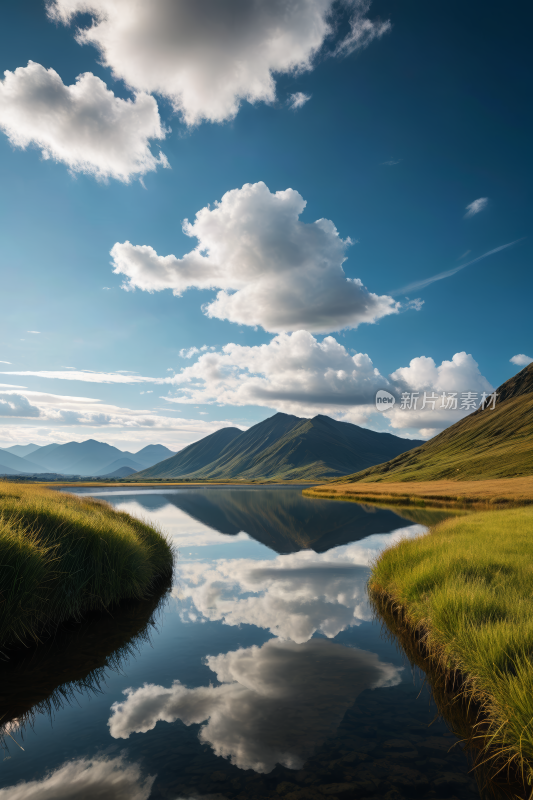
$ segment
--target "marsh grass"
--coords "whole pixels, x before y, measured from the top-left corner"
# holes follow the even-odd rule
[[[84,499],[34,486],[0,482],[0,644],[2,648],[35,640],[68,619],[80,619],[85,612],[105,609],[126,598],[140,599],[149,595],[156,582],[172,574],[174,552],[164,536],[153,527],[99,501]]]
[[[369,583],[370,594],[377,608],[394,617],[396,627],[411,634],[427,661],[426,669],[440,671],[459,687],[463,700],[477,709],[473,739],[477,741],[483,760],[493,760],[500,770],[510,770],[531,787],[533,780],[533,507],[499,511],[488,511],[448,520],[439,524],[428,534],[413,540],[405,540],[382,553],[375,562]]]

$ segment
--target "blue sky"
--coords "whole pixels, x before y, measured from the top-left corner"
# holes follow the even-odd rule
[[[495,3],[348,2],[277,0],[268,8],[288,25],[287,38],[261,50],[265,23],[250,16],[248,0],[218,0],[218,20],[210,16],[214,0],[153,3],[151,31],[139,24],[135,42],[119,25],[131,12],[125,0],[55,0],[53,21],[40,0],[25,1],[5,9],[0,35],[1,68],[7,72],[0,93],[0,137],[2,263],[1,369],[0,382],[0,445],[93,438],[135,450],[154,440],[176,449],[226,424],[251,425],[279,410],[305,417],[320,413],[404,436],[430,437],[458,417],[441,413],[379,415],[372,402],[376,390],[481,393],[499,385],[528,362],[516,355],[533,356],[530,330],[531,266],[531,117],[528,38],[531,11],[519,3],[503,14]],[[59,109],[58,81],[70,87],[81,73],[91,73],[107,85],[86,84],[94,95],[80,118],[76,107]],[[513,242],[510,246],[424,287],[395,293]],[[202,253],[192,253],[198,242],[181,228],[204,208]],[[232,90],[231,57],[242,45],[244,66],[238,89]],[[122,274],[114,274],[110,249],[129,241],[133,247],[121,250]],[[92,19],[95,45],[75,41],[76,28],[88,29]],[[330,219],[338,233],[318,231],[312,222]],[[144,111],[131,111],[131,98],[144,90]],[[174,7],[172,36],[166,41],[168,5]],[[310,98],[297,109],[289,105],[296,92]],[[119,115],[112,126],[100,122],[111,108]],[[256,96],[258,75],[267,94],[267,102]],[[143,134],[158,119],[160,138]],[[204,269],[209,288],[195,288]],[[106,18],[120,34],[109,40]],[[44,129],[50,158],[42,156]],[[299,217],[297,192],[306,204]],[[315,24],[306,40],[305,23]],[[360,279],[366,290],[345,279]],[[194,32],[179,39],[188,24]]]

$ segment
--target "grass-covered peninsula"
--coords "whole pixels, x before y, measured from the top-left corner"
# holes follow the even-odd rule
[[[416,639],[426,656],[428,669],[440,671],[453,677],[462,692],[479,710],[477,734],[488,759],[497,759],[500,767],[511,763],[529,784],[533,778],[533,572],[533,507],[474,513],[442,522],[425,535],[413,540],[405,540],[382,553],[374,565],[369,584],[372,599],[385,618],[393,619],[393,632]]]
[[[0,647],[5,648],[20,642],[35,640],[67,619],[79,619],[88,611],[107,608],[124,599],[147,597],[158,580],[171,576],[174,556],[172,548],[163,535],[153,527],[124,513],[115,511],[105,503],[89,499],[84,499],[39,487],[0,482],[0,600],[2,612],[0,616]]]

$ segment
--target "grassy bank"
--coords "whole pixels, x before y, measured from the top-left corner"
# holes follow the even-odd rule
[[[422,503],[434,506],[456,504],[462,507],[491,507],[533,504],[533,476],[524,477],[463,481],[448,480],[392,483],[368,483],[364,482],[328,484],[304,490],[302,494],[312,497],[349,500],[360,502],[417,505]]]
[[[107,608],[123,599],[147,597],[158,580],[171,575],[173,563],[172,548],[159,531],[147,524],[112,509],[106,504],[33,486],[0,482],[0,647],[6,647],[22,641],[34,640],[69,618],[79,619],[85,612]]]
[[[452,677],[463,693],[480,710],[478,736],[487,756],[518,769],[528,783],[533,779],[533,535],[533,508],[519,508],[500,511],[487,511],[448,520],[439,524],[427,535],[414,540],[404,541],[382,553],[374,565],[369,585],[371,597],[390,625],[394,618],[393,633],[410,634],[425,655],[428,670],[438,670]]]

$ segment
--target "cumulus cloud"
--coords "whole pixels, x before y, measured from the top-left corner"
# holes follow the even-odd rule
[[[377,389],[388,387],[388,382],[374,366],[368,355],[361,353],[351,355],[334,337],[328,336],[321,343],[307,331],[297,331],[291,334],[278,334],[267,345],[245,346],[232,343],[224,346],[221,352],[208,352],[203,354],[190,366],[184,368],[170,380],[181,388],[181,394],[176,398],[164,398],[171,401],[194,404],[212,402],[237,406],[254,405],[302,415],[347,410],[349,406],[373,404]]]
[[[278,762],[291,769],[300,769],[307,759],[338,727],[348,709],[364,689],[398,685],[402,668],[381,662],[376,654],[323,640],[317,639],[301,644],[271,640],[263,645],[207,657],[207,664],[221,684],[188,689],[176,680],[170,688],[148,684],[136,690],[126,689],[126,701],[113,704],[109,725],[112,737],[127,739],[132,733],[151,731],[159,720],[173,722],[179,719],[187,725],[205,723],[199,733],[199,739],[212,747],[216,755],[228,758],[239,768],[268,774]]]
[[[517,354],[510,359],[510,362],[518,366],[526,366],[533,362],[533,358],[530,357],[524,354]]]
[[[254,625],[270,631],[274,636],[297,643],[307,642],[317,631],[331,639],[347,628],[372,618],[366,588],[369,573],[368,566],[381,550],[404,538],[415,537],[426,530],[422,526],[413,525],[392,533],[369,536],[362,542],[334,548],[323,554],[305,550],[266,561],[239,559],[228,561],[221,560],[214,564],[195,561],[181,561],[179,571],[179,583],[173,592],[180,600],[182,607],[181,616],[184,621],[202,619],[223,621],[225,625],[239,626],[243,624]]]
[[[0,417],[25,417],[32,418],[41,416],[40,409],[36,406],[31,404],[24,395],[9,392],[7,393],[0,393]]]
[[[302,92],[297,92],[290,95],[288,99],[288,103],[293,110],[296,110],[302,107],[311,99],[311,95],[306,94]]]
[[[390,377],[398,393],[403,392],[417,395],[414,399],[415,407],[403,409],[398,402],[386,414],[392,427],[398,429],[413,428],[421,430],[423,436],[430,436],[472,412],[479,404],[483,393],[490,394],[494,389],[487,379],[481,374],[478,364],[471,355],[463,351],[454,355],[451,361],[444,361],[438,367],[433,358],[423,356],[412,359],[408,367],[401,368],[392,373]],[[468,392],[476,396],[476,406],[468,405],[465,396]]]
[[[0,789],[0,800],[79,800],[83,797],[98,798],[102,800],[148,800],[156,776],[143,777],[140,768],[137,764],[129,764],[121,756],[114,758],[77,759],[67,762],[57,769],[49,773],[42,780],[22,781],[15,785]]]
[[[161,123],[155,99],[140,91],[133,100],[124,100],[115,96],[102,80],[89,72],[78,76],[74,85],[66,86],[56,71],[30,61],[27,67],[19,67],[14,72],[6,71],[4,80],[0,82],[0,127],[13,145],[24,149],[30,145],[38,147],[46,159],[50,158],[66,164],[72,171],[90,174],[99,179],[115,178],[127,183],[134,177],[141,176],[161,166],[169,166],[166,158],[161,152],[156,158],[150,150],[149,139],[161,140],[167,134]]]
[[[481,212],[487,207],[489,199],[486,197],[482,197],[477,199],[471,203],[466,207],[466,212],[464,216],[465,219],[469,218]]]
[[[343,267],[350,239],[342,240],[332,221],[321,219],[310,224],[299,221],[306,204],[298,192],[291,189],[271,193],[264,183],[260,182],[227,192],[213,208],[205,207],[197,213],[194,223],[185,220],[183,229],[187,236],[198,238],[198,246],[180,259],[173,255],[161,256],[149,245],[133,245],[129,242],[116,243],[111,251],[115,273],[125,275],[124,289],[138,288],[150,292],[171,289],[177,297],[189,288],[220,289],[215,299],[203,307],[207,316],[253,326],[262,326],[266,331],[277,332],[305,329],[314,332],[326,332],[356,327],[363,322],[372,323],[387,315],[397,313],[401,305],[388,296],[379,296],[368,291],[359,279],[346,277]]]
[[[77,42],[93,45],[99,49],[104,63],[134,90],[162,95],[168,98],[187,124],[192,125],[205,120],[220,122],[234,117],[242,101],[272,103],[276,97],[275,73],[301,73],[312,68],[314,58],[332,32],[331,16],[333,0],[226,0],[182,0],[175,2],[163,0],[73,0],[49,0],[48,11],[52,18],[68,25],[78,13],[90,13],[93,18],[91,26],[77,30]],[[344,0],[343,5],[351,16],[351,33],[336,49],[341,55],[363,47],[386,32],[388,23],[374,23],[365,16],[370,3],[359,0]]]

